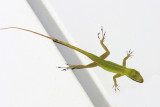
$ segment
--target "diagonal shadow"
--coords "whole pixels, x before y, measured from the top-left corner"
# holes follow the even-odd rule
[[[54,19],[54,17],[52,17],[44,5],[41,0],[27,0],[27,1],[35,13],[45,29],[50,36],[56,38],[65,42],[67,42],[67,38],[66,40],[65,36],[57,24]],[[83,88],[92,102],[95,107],[110,107],[109,103],[106,100],[101,92],[88,73],[86,69],[82,69],[84,70],[74,70],[74,72],[73,72]],[[73,64],[74,61],[74,64],[82,64],[80,60],[73,50],[65,47],[65,46],[60,45],[55,43],[55,44],[62,55],[68,64]]]

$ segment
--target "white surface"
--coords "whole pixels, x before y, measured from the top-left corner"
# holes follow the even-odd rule
[[[160,88],[158,84],[160,84],[160,69],[159,64],[160,56],[160,39],[159,37],[160,33],[159,29],[160,21],[159,22],[160,17],[159,10],[160,0],[136,0],[132,1],[124,0],[119,1],[117,0],[98,0],[100,1],[86,0],[77,1],[71,0],[47,0],[57,14],[67,30],[71,34],[73,43],[76,43],[78,47],[98,55],[102,54],[105,51],[101,48],[96,34],[100,31],[100,26],[104,26],[104,28],[107,32],[107,35],[105,43],[111,52],[110,56],[106,59],[122,64],[122,60],[126,55],[126,51],[130,49],[134,50],[134,56],[127,61],[127,66],[139,70],[144,78],[144,83],[140,84],[133,81],[128,78],[124,77],[119,78],[118,81],[121,91],[115,94],[112,88],[113,82],[112,78],[113,74],[100,68],[88,69],[91,73],[95,72],[103,86],[99,87],[105,93],[105,97],[109,100],[113,107],[156,107],[160,106],[159,98],[160,94],[159,92]],[[1,65],[1,98],[2,105],[14,105],[19,104],[20,107],[24,104],[29,104],[25,106],[36,106],[44,106],[43,104],[53,105],[57,106],[50,97],[54,87],[52,83],[49,79],[54,79],[53,82],[57,79],[62,82],[62,88],[65,84],[69,77],[67,75],[74,77],[71,73],[63,73],[59,72],[55,78],[50,77],[52,74],[56,66],[64,65],[64,61],[60,60],[59,57],[55,56],[54,46],[51,41],[40,38],[37,36],[33,37],[31,33],[22,32],[14,30],[10,30],[6,31],[0,31],[0,34],[2,38],[0,48],[2,51],[0,54],[2,60],[0,61]],[[17,0],[18,2],[6,0],[1,3],[1,18],[0,16],[1,23],[1,27],[11,26],[15,25],[31,29],[37,31],[43,31],[39,23],[31,18],[34,14],[30,16],[26,11],[23,1]],[[68,105],[72,104],[72,98],[77,98],[74,103],[75,104],[81,106],[81,104],[90,104],[84,93],[80,99],[76,91],[72,97],[67,97],[69,93],[60,93],[58,98],[63,98],[65,102],[61,102],[62,99],[53,99],[63,106],[63,105],[68,104]],[[90,62],[90,60],[78,53],[84,63]],[[48,65],[47,69],[51,70],[45,72],[44,64]],[[67,85],[65,90],[73,93]],[[58,58],[58,59],[55,65],[55,58]],[[79,104],[79,101],[86,102]],[[21,63],[22,68],[18,67]],[[47,59],[46,56],[52,56]],[[82,91],[78,84],[78,88]],[[49,96],[42,98],[41,96]],[[41,49],[44,47],[45,51]],[[62,81],[65,78],[66,76],[66,80]],[[39,52],[36,52],[38,48]],[[17,51],[21,49],[21,52]],[[8,63],[10,66],[8,69]],[[43,80],[49,80],[46,82]],[[99,86],[99,82],[96,81]],[[58,91],[64,91],[64,89]],[[30,14],[33,12],[29,11]],[[49,92],[45,90],[50,90]],[[29,42],[26,40],[29,39]],[[74,81],[70,81],[69,83]]]
[[[14,29],[9,29],[11,30],[6,30],[0,31],[0,91],[0,107],[91,107],[93,106],[88,97],[71,71],[67,72],[63,72],[56,68],[56,67],[60,65],[65,66],[65,62],[55,46],[52,41],[36,35],[31,33]],[[13,26],[18,26],[40,32],[46,34],[38,20],[35,16],[33,12],[27,2],[22,0],[0,0],[0,28],[4,27]]]
[[[56,12],[62,22],[72,36],[73,39],[77,46],[83,49],[96,54],[97,55],[101,55],[104,51],[100,45],[96,34],[100,31],[100,26],[104,26],[104,28],[107,32],[107,35],[105,43],[108,47],[111,53],[107,59],[121,64],[123,59],[126,55],[126,51],[130,49],[134,50],[134,56],[127,61],[127,66],[133,68],[137,69],[141,73],[144,78],[144,84],[137,83],[133,81],[126,77],[122,77],[117,80],[120,85],[120,89],[121,91],[115,94],[112,88],[113,82],[112,78],[113,74],[102,69],[96,68],[88,70],[91,72],[95,72],[105,88],[106,92],[109,94],[108,98],[113,107],[141,107],[160,106],[160,102],[157,100],[160,96],[159,89],[160,80],[157,78],[160,78],[160,69],[159,64],[160,56],[160,36],[160,32],[159,28],[160,22],[160,15],[159,10],[160,0],[136,0],[132,1],[124,0],[101,0],[97,1],[89,0],[83,0],[79,1],[71,0],[47,0],[52,7]],[[85,57],[81,58],[85,62],[90,62],[90,60]],[[79,56],[83,56],[80,53]]]
[[[67,31],[67,30],[63,25],[63,24],[59,19],[56,13],[52,7],[49,2],[45,1],[34,0],[28,0],[28,1],[30,5],[41,22],[48,33],[51,37],[56,38],[62,41],[76,45],[72,39],[71,36]],[[81,69],[79,70],[75,69],[77,70],[73,70],[73,72],[76,77],[83,88],[89,97],[92,102],[94,106],[99,107],[110,107],[106,97],[107,96],[104,90],[105,90],[101,83],[100,83],[98,79],[96,79],[96,75],[92,75],[95,73],[90,74],[91,72],[86,69]],[[74,50],[68,48],[59,44],[57,44],[55,43],[57,47],[61,53],[68,64],[85,64],[81,62],[79,56],[78,57]],[[85,62],[84,60],[83,62]]]

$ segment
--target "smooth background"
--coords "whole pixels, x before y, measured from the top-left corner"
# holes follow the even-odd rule
[[[160,36],[160,20],[159,22],[160,17],[159,10],[160,1],[156,0],[136,0],[132,1],[124,0],[119,1],[117,0],[93,0],[83,0],[79,1],[69,0],[45,0],[52,8],[56,13],[59,19],[70,35],[70,37],[67,37],[71,43],[83,49],[98,55],[102,54],[104,51],[100,45],[96,34],[100,31],[101,26],[103,26],[107,33],[107,35],[105,43],[109,49],[111,53],[107,59],[115,62],[121,64],[123,59],[126,55],[126,51],[130,49],[134,50],[134,56],[127,61],[127,66],[133,68],[137,69],[141,73],[144,78],[144,83],[142,84],[136,82],[131,80],[125,76],[118,79],[118,82],[120,86],[120,92],[115,93],[112,88],[113,84],[112,76],[115,74],[105,71],[99,67],[92,69],[86,69],[90,72],[94,72],[96,76],[100,82],[102,87],[103,87],[102,91],[105,91],[105,96],[109,102],[113,107],[155,107],[160,106],[159,98],[160,96],[159,89],[160,91],[159,83],[160,85],[160,69],[159,65],[160,55],[159,43],[160,39],[159,34]],[[2,18],[3,24],[1,27],[18,25],[19,26],[26,27],[33,30],[40,31],[35,29],[41,25],[39,24],[33,25],[34,20],[29,20],[30,16],[25,16],[29,21],[27,26],[25,22],[26,19],[22,21],[18,20],[13,23],[7,21],[15,18],[12,16],[17,16],[21,13],[12,13],[12,11],[15,6],[9,5],[6,1],[4,7],[9,6],[1,10],[1,14],[10,13]],[[78,53],[78,55],[85,64],[91,62],[89,59]],[[40,44],[44,43],[44,41],[39,44],[35,43],[33,44],[41,48]],[[55,66],[64,64],[60,59],[60,63],[57,64],[57,60]],[[9,65],[12,65],[18,59],[13,59],[13,62]],[[5,92],[7,88],[3,88],[4,90],[0,92]],[[15,36],[10,42],[15,41]],[[9,52],[8,54],[2,54],[8,57]],[[52,59],[46,60],[46,57],[43,58],[47,61]],[[20,35],[24,35],[23,31]],[[48,41],[44,44],[48,45]],[[24,13],[24,10],[19,12]],[[16,10],[20,10],[23,6],[22,7]],[[0,98],[4,100],[4,97]],[[13,43],[11,46],[14,47]],[[12,50],[10,53],[13,54]],[[31,45],[33,49],[33,45],[31,44]],[[70,64],[75,64],[74,62]],[[31,67],[27,66],[29,68],[33,68]],[[5,77],[4,75],[1,76]],[[37,61],[37,59],[34,60]]]
[[[62,56],[59,52],[56,47],[51,40],[43,38],[29,32],[22,31],[14,29],[10,29],[6,30],[0,30],[0,107],[78,107],[93,107],[92,103],[79,83],[76,78],[72,71],[68,70],[68,72],[64,72],[57,68],[59,66],[66,66],[65,62]],[[17,26],[34,30],[42,33],[48,35],[43,28],[41,24],[36,16],[33,12],[27,1],[21,0],[2,0],[0,3],[0,28],[4,27],[13,26]]]
[[[136,82],[131,80],[125,76],[118,79],[118,83],[120,86],[120,91],[115,94],[112,88],[113,83],[112,79],[113,73],[107,72],[100,68],[89,69],[89,71],[96,73],[106,90],[109,95],[109,99],[115,107],[141,107],[160,106],[159,98],[160,96],[160,88],[158,84],[160,84],[160,68],[159,64],[160,56],[160,29],[160,15],[159,10],[160,0],[136,0],[132,1],[124,0],[83,0],[79,1],[69,0],[48,0],[53,7],[67,29],[72,36],[73,40],[78,44],[77,46],[88,51],[98,55],[102,54],[104,51],[100,45],[96,34],[100,31],[102,25],[107,34],[105,43],[108,47],[111,53],[107,59],[115,62],[121,64],[123,59],[126,55],[126,51],[130,49],[134,50],[134,56],[127,60],[127,66],[136,69],[141,73],[144,78],[144,83],[142,84]],[[91,61],[86,58],[86,60]]]

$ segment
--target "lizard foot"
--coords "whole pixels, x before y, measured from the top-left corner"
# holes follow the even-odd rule
[[[65,64],[69,66],[67,67],[56,67],[59,68],[63,68],[62,71],[67,71],[69,69],[74,69],[75,65]]]
[[[102,39],[100,39],[99,34],[100,36],[100,32],[98,33],[98,37],[101,42],[103,43],[105,39],[106,35],[106,32],[103,31],[103,27],[101,27]]]
[[[112,88],[114,88],[116,94],[117,89],[119,91],[120,91],[118,87],[120,86],[118,84],[114,84]]]
[[[133,56],[133,52],[135,51],[131,51],[131,48],[128,52],[127,50],[127,57],[132,57]]]

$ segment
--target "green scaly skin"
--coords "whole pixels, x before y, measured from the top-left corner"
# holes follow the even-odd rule
[[[120,65],[110,61],[104,60],[110,53],[106,46],[103,43],[105,38],[103,37],[105,37],[105,33],[103,33],[103,28],[101,29],[103,38],[102,37],[102,41],[101,39],[100,42],[102,46],[106,51],[106,52],[99,57],[93,54],[83,50],[79,48],[64,42],[50,37],[33,31],[17,27],[9,27],[5,28],[2,28],[1,30],[13,28],[27,31],[37,34],[49,39],[53,40],[55,42],[63,45],[73,49],[85,55],[93,61],[93,63],[86,65],[72,65],[68,67],[58,67],[61,68],[65,68],[64,70],[70,69],[74,69],[89,68],[93,67],[98,66],[102,67],[103,69],[111,72],[115,73],[117,74],[113,76],[115,91],[118,89],[119,91],[118,87],[118,83],[117,85],[116,78],[117,78],[121,76],[125,75],[135,81],[141,83],[143,83],[143,78],[140,74],[139,72],[134,69],[128,68],[126,66],[126,60],[131,56],[132,52],[130,51],[128,52],[126,57],[123,60],[123,65]],[[98,33],[98,37],[99,39],[99,35]]]

